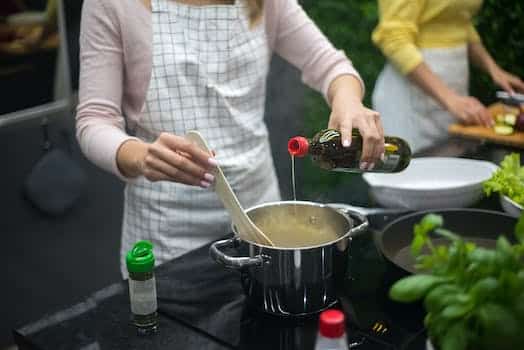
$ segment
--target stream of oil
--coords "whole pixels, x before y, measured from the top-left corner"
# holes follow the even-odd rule
[[[293,200],[296,201],[296,189],[295,170],[295,157],[292,155],[290,155],[291,159],[291,174],[292,182],[293,196]]]
[[[269,215],[254,216],[253,219],[256,224],[273,242],[277,247],[288,248],[297,248],[314,246],[331,242],[339,238],[339,232],[340,228],[330,220],[330,216],[318,216],[316,211],[312,210],[307,206],[297,203],[295,164],[295,157],[291,155],[291,175],[293,194],[293,200],[294,204],[287,211],[284,206],[281,210],[274,211]]]

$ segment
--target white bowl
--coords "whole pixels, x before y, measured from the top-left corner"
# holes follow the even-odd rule
[[[519,218],[524,208],[519,204],[514,201],[507,196],[503,195],[500,195],[499,197],[501,205],[504,211],[512,216]]]
[[[364,180],[370,185],[370,194],[377,203],[385,207],[394,208],[402,208],[416,210],[447,208],[458,208],[471,206],[483,196],[482,183],[491,177],[498,167],[491,162],[460,158],[438,157],[414,158],[403,172],[390,174],[378,173],[367,173],[363,175]]]

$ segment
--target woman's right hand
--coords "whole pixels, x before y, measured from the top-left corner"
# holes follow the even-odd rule
[[[142,175],[150,181],[154,182],[159,181],[169,181],[207,188],[214,180],[214,173],[217,163],[214,157],[201,149],[186,138],[168,133],[162,133],[154,142],[150,144],[139,141],[131,140],[125,143],[121,146],[117,155],[117,159],[119,167],[123,174],[127,176],[137,176]],[[140,147],[140,152],[135,148]]]
[[[488,127],[492,127],[494,123],[485,106],[474,97],[460,95],[446,85],[443,80],[432,71],[426,63],[422,62],[407,76],[431,97],[438,101],[440,105],[444,107],[458,120],[463,123],[468,124],[480,125]]]
[[[465,124],[472,125],[481,125],[487,127],[491,127],[494,125],[494,121],[485,106],[475,98],[470,96],[463,96],[453,93],[446,99],[445,103],[446,107],[451,114],[460,121]]]

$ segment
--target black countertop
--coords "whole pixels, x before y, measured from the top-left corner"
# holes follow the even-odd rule
[[[248,306],[240,284],[239,272],[225,269],[210,259],[208,253],[209,246],[205,246],[158,267],[155,271],[157,282],[160,322],[159,332],[151,336],[137,336],[134,328],[130,323],[129,299],[126,281],[112,285],[92,295],[83,302],[14,331],[15,340],[20,349],[223,349],[313,349],[317,327],[317,316],[294,319],[285,319],[257,313]],[[391,327],[391,318],[384,313],[383,300],[377,299],[377,290],[381,289],[382,277],[386,270],[368,234],[366,238],[353,241],[351,280],[342,294],[339,305],[348,315],[348,335],[351,343],[362,345],[362,349],[394,349],[399,342],[405,342],[408,337],[421,331],[420,323],[412,330],[407,331],[400,327]],[[392,329],[384,334],[369,332],[376,322]]]
[[[209,258],[207,245],[160,266],[155,270],[159,307],[160,326],[158,332],[151,336],[138,336],[130,322],[129,299],[126,280],[115,284],[95,293],[81,303],[13,331],[15,340],[20,349],[185,349],[313,349],[317,328],[317,317],[294,319],[283,319],[257,313],[248,306],[240,282],[238,271],[228,270],[217,264]],[[425,336],[421,320],[422,315],[420,305],[400,306],[388,300],[386,292],[391,282],[398,277],[381,256],[374,243],[374,235],[391,217],[379,216],[369,217],[372,228],[369,233],[353,239],[350,254],[349,272],[344,284],[339,290],[339,302],[337,306],[345,312],[348,320],[347,333],[351,347],[362,349],[423,349]],[[466,156],[472,158],[491,160],[498,163],[510,149],[454,140],[442,147],[430,150],[421,155]],[[343,191],[335,191],[321,200],[333,202],[348,202]],[[477,206],[499,209],[497,202],[492,199],[482,200]],[[356,183],[363,199],[368,189],[361,183]],[[354,189],[345,189],[354,193]]]

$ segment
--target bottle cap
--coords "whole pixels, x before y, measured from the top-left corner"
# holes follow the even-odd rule
[[[309,147],[309,143],[307,139],[305,137],[297,136],[296,137],[292,137],[288,142],[288,152],[292,155],[298,157],[304,157],[308,152]]]
[[[339,310],[332,309],[324,311],[320,314],[319,323],[319,331],[322,336],[329,338],[338,338],[343,336],[345,332],[345,316],[343,312]]]
[[[153,246],[151,242],[143,240],[145,241],[138,241],[134,246],[127,254],[126,259],[126,263],[128,271],[134,273],[141,273],[150,272],[153,270],[155,258],[153,252]]]

